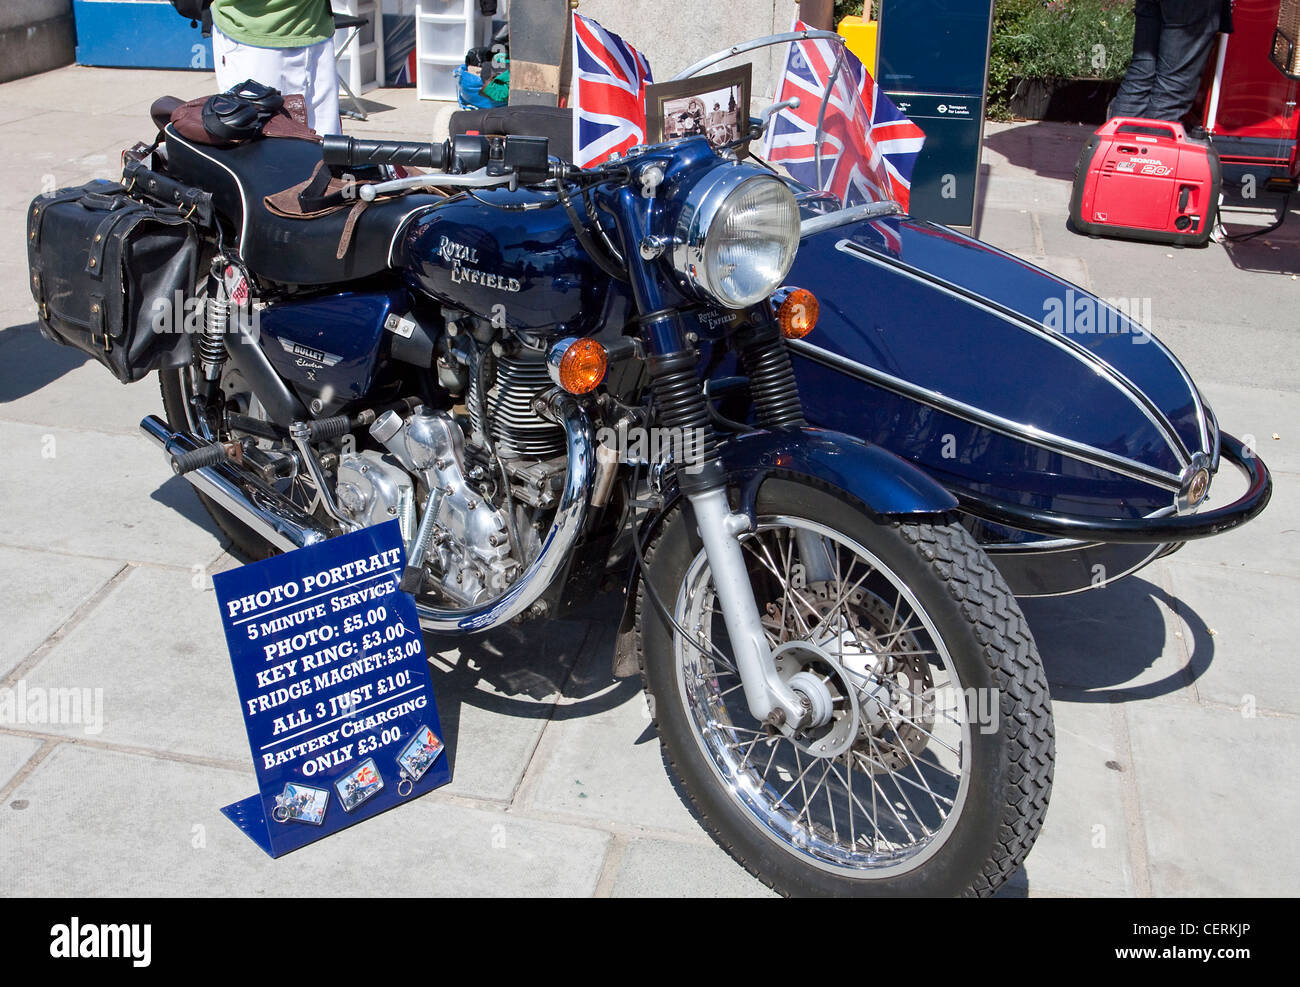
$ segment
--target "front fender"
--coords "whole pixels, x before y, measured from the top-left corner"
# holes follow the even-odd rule
[[[774,475],[797,475],[818,483],[863,506],[876,518],[940,514],[957,509],[958,499],[921,470],[878,445],[870,444],[844,433],[810,427],[753,432],[729,438],[720,449],[729,484],[740,492],[739,510],[754,517],[758,493],[764,481]],[[640,664],[635,642],[634,611],[640,571],[634,563],[626,586],[625,604],[616,641],[612,672],[619,678],[637,674]],[[644,545],[681,497],[674,480],[663,492],[663,505],[635,533]]]
[[[761,483],[772,474],[795,474],[813,480],[857,501],[878,517],[943,513],[958,508],[958,500],[926,473],[882,447],[836,431],[810,427],[755,431],[731,438],[721,448],[721,458],[729,478],[738,485],[742,495],[741,508],[752,515]]]

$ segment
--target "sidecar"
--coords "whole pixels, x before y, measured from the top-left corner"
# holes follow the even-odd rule
[[[880,444],[928,471],[956,495],[972,529],[1019,596],[1059,595],[1094,588],[1131,573],[1187,541],[1227,530],[1256,516],[1267,504],[1272,485],[1264,462],[1224,431],[1179,361],[1135,317],[1136,301],[1105,300],[997,248],[938,225],[905,216],[893,203],[881,202],[805,218],[801,246],[787,283],[812,290],[821,304],[815,332],[789,343],[808,421]],[[1246,492],[1230,504],[1215,505],[1212,482],[1225,460],[1246,475]]]

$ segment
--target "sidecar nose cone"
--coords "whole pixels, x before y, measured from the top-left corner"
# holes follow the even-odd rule
[[[1177,499],[1177,505],[1179,513],[1195,510],[1207,497],[1212,477],[1209,458],[1205,453],[1197,452],[1183,472]]]

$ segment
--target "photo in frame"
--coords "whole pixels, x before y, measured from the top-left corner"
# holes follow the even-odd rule
[[[646,144],[652,144],[687,136],[704,135],[715,149],[742,138],[748,132],[752,81],[752,65],[747,63],[721,71],[672,82],[646,86],[646,107],[647,111]]]

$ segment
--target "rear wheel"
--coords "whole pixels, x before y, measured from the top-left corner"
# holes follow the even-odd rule
[[[1054,747],[1048,688],[1032,638],[1012,595],[971,536],[957,525],[883,524],[819,488],[774,478],[760,492],[758,529],[742,541],[760,611],[779,672],[812,710],[814,724],[789,738],[750,716],[715,599],[709,567],[686,511],[668,517],[650,548],[638,608],[645,678],[667,762],[715,839],[754,874],[783,893],[801,895],[945,895],[993,893],[1024,860],[1041,826],[1050,793]],[[672,614],[675,627],[654,606],[649,587]]]
[[[193,383],[196,366],[159,372],[160,386],[165,416],[171,429],[198,432],[191,402],[194,391]],[[251,561],[263,560],[279,553],[277,548],[210,498],[196,490],[198,498],[219,529],[228,537],[240,554]],[[255,395],[232,366],[227,364],[222,377],[222,386],[226,400],[244,414],[265,419],[265,413]],[[289,489],[288,494],[299,504],[311,504],[311,492],[303,489]],[[301,481],[291,481],[293,487],[303,487]]]

